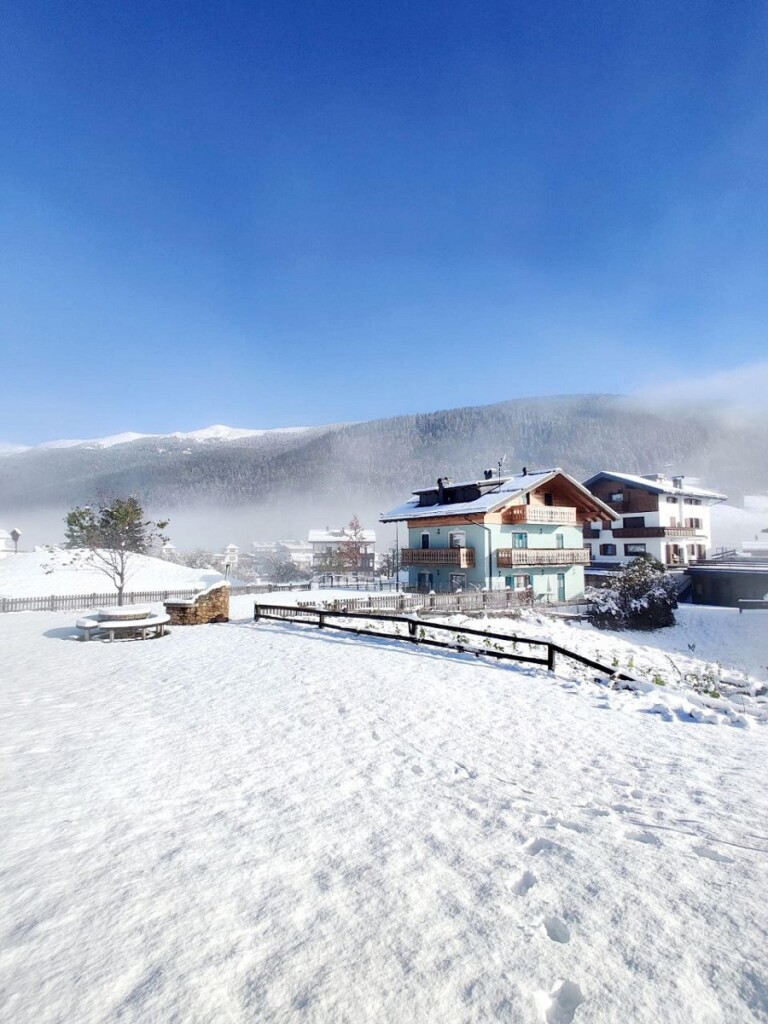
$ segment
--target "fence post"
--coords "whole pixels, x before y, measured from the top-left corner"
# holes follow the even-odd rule
[[[549,672],[554,672],[555,668],[555,648],[550,642],[547,646],[547,668]]]
[[[254,604],[254,621],[258,622],[260,618],[260,610],[259,605],[256,601]]]
[[[418,643],[417,632],[417,624],[415,620],[412,619],[408,621],[408,627],[409,637],[414,643]]]
[[[318,611],[318,628],[324,628],[325,622],[325,613],[322,611]]]

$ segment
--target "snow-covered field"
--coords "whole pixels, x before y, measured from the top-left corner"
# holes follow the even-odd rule
[[[80,1021],[545,1022],[761,1023],[768,1020],[768,795],[765,782],[768,729],[751,713],[737,729],[716,713],[708,726],[685,714],[647,714],[673,694],[616,691],[562,662],[556,674],[300,627],[250,621],[251,598],[237,598],[230,624],[175,629],[163,640],[84,644],[72,640],[72,614],[30,613],[0,616],[0,835],[0,1019],[27,1024]],[[764,680],[766,616],[683,608],[680,627],[635,639],[634,661],[704,658]],[[628,638],[532,618],[514,629],[556,633],[591,656],[622,649]]]

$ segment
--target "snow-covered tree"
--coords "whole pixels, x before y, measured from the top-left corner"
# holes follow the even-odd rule
[[[601,628],[650,630],[675,625],[674,611],[677,606],[677,595],[674,581],[659,561],[649,555],[641,555],[623,566],[609,586],[587,589],[587,597],[590,602],[592,621]]]

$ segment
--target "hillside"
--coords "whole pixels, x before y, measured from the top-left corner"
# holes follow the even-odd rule
[[[665,467],[701,477],[733,496],[768,485],[768,467],[754,458],[755,451],[768,449],[768,422],[730,425],[711,416],[673,410],[663,414],[640,408],[626,398],[595,395],[529,399],[297,431],[270,431],[242,437],[208,435],[204,443],[190,441],[189,436],[143,437],[117,444],[71,443],[66,447],[38,447],[0,457],[0,492],[4,504],[13,508],[65,506],[91,499],[98,493],[138,493],[149,503],[170,508],[213,501],[252,502],[300,493],[320,499],[351,491],[364,491],[382,502],[440,473],[454,477],[474,474],[506,454],[510,465],[563,466],[579,478],[605,467],[619,467],[630,472],[644,472]]]
[[[262,432],[210,428],[187,435],[151,436],[50,444],[0,456],[0,522],[21,528],[24,545],[60,541],[65,510],[103,495],[137,493],[147,509],[170,516],[172,539],[179,546],[219,546],[232,541],[241,545],[276,536],[304,536],[311,525],[348,521],[353,512],[373,524],[380,511],[435,476],[471,477],[507,456],[506,468],[562,466],[582,480],[603,467],[643,473],[662,469],[698,477],[739,503],[742,494],[768,489],[768,464],[755,453],[768,450],[768,419],[746,422],[683,409],[649,410],[624,397],[593,395],[526,399],[348,424]]]

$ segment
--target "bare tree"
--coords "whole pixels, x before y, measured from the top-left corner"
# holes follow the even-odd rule
[[[103,502],[95,509],[89,506],[75,508],[66,516],[66,547],[82,550],[82,562],[104,573],[111,581],[118,592],[118,605],[122,605],[125,585],[128,578],[130,564],[134,554],[147,554],[155,543],[161,545],[169,539],[162,533],[168,526],[168,520],[158,521],[145,520],[142,506],[134,495],[127,498],[115,498],[107,502]]]

